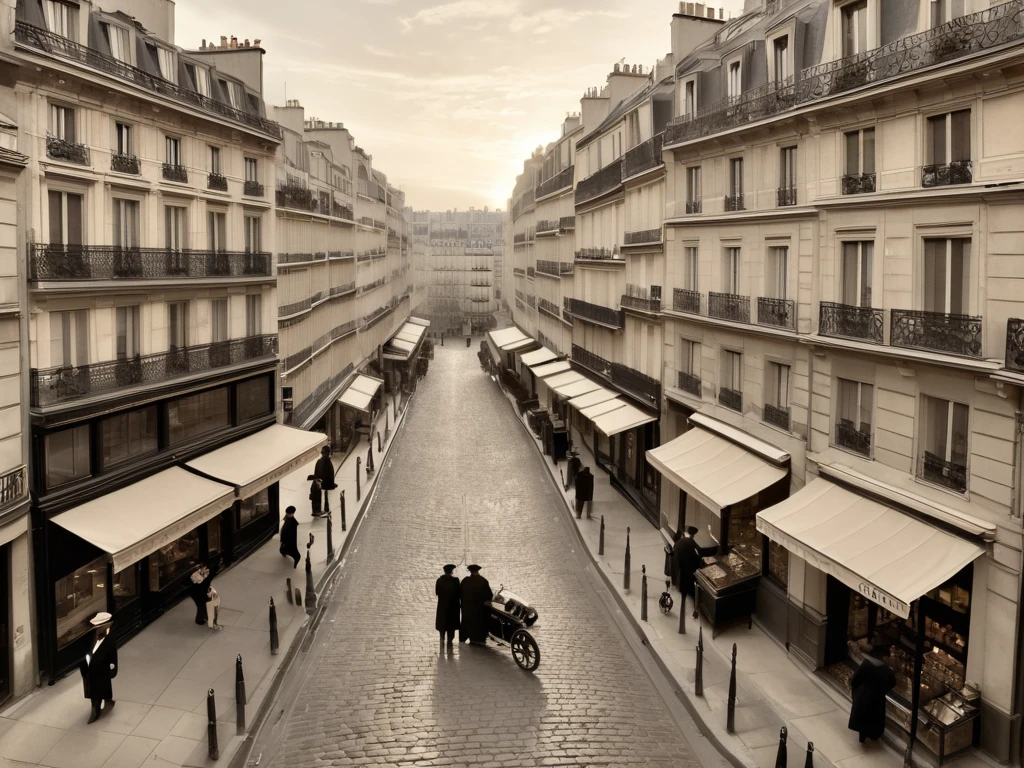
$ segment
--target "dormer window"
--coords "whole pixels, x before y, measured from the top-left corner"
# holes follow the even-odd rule
[[[733,61],[728,66],[727,93],[729,99],[738,99],[742,92],[741,61]]]
[[[871,47],[868,41],[868,0],[856,0],[841,7],[842,31],[842,54],[844,58],[863,53]]]
[[[219,83],[224,94],[227,99],[230,106],[239,110],[243,109],[244,99],[244,94],[241,86],[236,83],[221,79]]]
[[[56,0],[44,0],[44,7],[48,30],[53,33],[73,41],[77,41],[77,7],[72,6]]]
[[[161,77],[166,81],[177,84],[178,80],[177,73],[177,62],[175,53],[169,49],[151,44],[146,43],[158,65]]]
[[[775,38],[772,44],[773,58],[773,73],[775,82],[780,83],[785,82],[791,76],[789,61],[789,37],[785,35],[780,37]]]
[[[208,70],[200,66],[186,62],[185,69],[187,74],[191,80],[196,92],[203,96],[209,97],[210,93],[210,78]]]
[[[131,65],[130,50],[130,40],[128,30],[117,25],[103,22],[101,27],[106,38],[112,57],[121,62],[127,64]]]
[[[931,0],[931,26],[934,28],[950,22],[957,18],[965,15],[965,0]]]

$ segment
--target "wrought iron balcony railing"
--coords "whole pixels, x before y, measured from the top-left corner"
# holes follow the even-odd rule
[[[649,289],[643,286],[627,284],[626,293],[621,296],[620,307],[648,312],[657,313],[661,311],[661,286],[653,286]]]
[[[90,155],[88,147],[84,144],[69,141],[50,136],[46,137],[46,153],[49,158],[66,162],[84,165],[90,165]]]
[[[271,275],[271,255],[266,252],[179,250],[109,246],[45,244],[29,244],[30,280],[34,282],[61,281],[99,281],[117,279],[163,279],[227,277],[265,277]]]
[[[559,266],[559,262],[548,260],[538,260],[536,263],[536,271],[538,274],[542,274],[554,277],[560,277]]]
[[[623,157],[622,168],[622,176],[624,180],[658,167],[663,164],[662,152],[663,134],[659,134],[627,151]]]
[[[795,187],[790,187],[786,188],[777,188],[777,207],[794,206],[797,204],[797,191]]]
[[[130,386],[156,385],[181,376],[213,370],[223,367],[275,357],[277,335],[259,335],[221,342],[171,349],[165,352],[77,366],[61,366],[45,369],[30,369],[30,402],[32,407],[42,407],[59,404],[87,396],[103,395]]]
[[[952,185],[971,184],[973,177],[973,165],[971,160],[962,160],[944,164],[925,165],[922,169],[922,187],[932,187]]]
[[[702,397],[702,381],[700,376],[689,373],[682,372],[678,372],[677,381],[678,388],[699,398]]]
[[[525,277],[525,269],[518,267],[513,267],[513,273],[515,277]]]
[[[535,277],[535,268],[529,265],[526,269],[526,275],[529,279]]]
[[[640,231],[626,232],[624,236],[624,245],[640,245],[661,243],[662,229],[658,228],[654,229]]]
[[[575,229],[575,216],[562,216],[559,221],[559,227],[560,231],[571,231]]]
[[[853,175],[849,174],[842,177],[842,195],[850,195],[872,193],[876,191],[876,173],[868,173],[866,174]]]
[[[598,374],[610,379],[612,375],[612,362],[580,345],[572,344],[572,359],[577,362]]]
[[[932,453],[925,451],[919,462],[919,477],[924,480],[960,493],[967,492],[967,475],[968,471],[965,465],[946,460]]]
[[[796,326],[796,309],[794,300],[757,297],[757,316],[759,324],[795,330]]]
[[[513,236],[513,243],[516,245],[523,244],[527,241],[527,237],[525,233],[520,233]]]
[[[540,183],[536,188],[535,197],[539,199],[558,191],[571,188],[574,180],[574,166],[569,166],[550,178]]]
[[[545,233],[554,233],[559,231],[559,220],[541,220],[537,222],[536,231],[538,234]]]
[[[276,203],[278,207],[290,208],[312,212],[318,210],[319,202],[310,190],[299,185],[287,184],[277,188],[275,192]]]
[[[577,184],[575,195],[575,204],[579,205],[588,202],[618,189],[622,184],[622,159],[621,157]]]
[[[569,297],[563,297],[562,315],[562,319],[567,322],[572,323],[573,319],[572,314],[572,299]]]
[[[620,309],[612,309],[601,305],[593,304],[573,297],[570,301],[570,309],[573,317],[618,329],[624,328],[624,312]]]
[[[162,163],[162,177],[166,180],[181,183],[188,183],[188,175],[187,170],[184,166],[168,163]]]
[[[895,347],[918,348],[967,357],[981,357],[982,349],[982,317],[932,312],[892,309],[890,313],[890,344]]]
[[[526,299],[528,306],[532,308],[536,308],[536,298],[534,294],[528,294]]]
[[[729,408],[738,412],[742,412],[742,393],[722,386],[719,390],[719,404],[725,407]]]
[[[578,260],[621,260],[621,257],[617,249],[601,248],[583,248],[576,251],[574,256]]]
[[[697,291],[676,288],[673,292],[673,311],[695,314],[701,314],[701,293]]]
[[[735,212],[744,210],[744,196],[742,192],[736,195],[727,195],[724,199],[725,212]]]
[[[725,293],[708,292],[707,316],[742,323],[750,323],[750,301],[748,296]]]
[[[313,301],[312,296],[307,298],[284,305],[280,305],[278,309],[279,318],[286,318],[307,311],[311,308]]]
[[[555,303],[543,298],[539,298],[537,301],[537,308],[541,311],[552,316],[556,319],[560,319],[561,317],[559,308]]]
[[[685,210],[686,214],[698,214],[702,213],[702,203],[701,199],[694,199],[692,200],[687,200],[685,204]]]
[[[1024,372],[1024,320],[1012,318],[1007,321],[1005,360],[1005,365],[1007,369]]]
[[[617,386],[634,394],[652,408],[660,410],[661,392],[661,381],[619,363],[612,363],[611,370],[612,370],[611,379]]]
[[[0,506],[6,506],[12,502],[22,498],[27,492],[27,467],[23,465],[15,468],[0,476]]]
[[[762,413],[762,420],[766,423],[770,424],[786,431],[790,431],[790,412],[788,408],[784,409],[765,402]]]
[[[247,196],[256,197],[263,197],[265,193],[264,185],[256,181],[248,180],[243,183],[243,194]]]
[[[835,444],[843,448],[866,457],[870,457],[871,447],[871,438],[870,425],[862,424],[859,430],[850,420],[840,419],[835,428]]]
[[[208,189],[217,191],[228,192],[228,183],[227,179],[223,174],[215,172],[210,172],[208,175]]]
[[[850,306],[838,303],[821,301],[819,305],[819,334],[824,336],[855,339],[882,345],[884,337],[884,310],[867,307]]]
[[[111,170],[115,172],[136,175],[141,174],[141,165],[138,157],[134,155],[111,154]]]

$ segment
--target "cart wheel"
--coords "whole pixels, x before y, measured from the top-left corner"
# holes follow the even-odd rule
[[[537,643],[529,632],[519,629],[512,635],[511,642],[512,655],[518,666],[527,671],[533,671],[539,666],[540,658],[540,652]]]
[[[662,613],[669,614],[673,607],[674,601],[670,593],[666,591],[667,592],[663,592],[659,600],[659,605]]]

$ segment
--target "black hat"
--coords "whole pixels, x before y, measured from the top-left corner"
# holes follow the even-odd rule
[[[468,566],[467,567],[469,571],[474,573],[482,569],[480,565],[473,564]]]
[[[691,536],[695,536],[699,531],[698,527],[692,526],[688,526],[686,530],[687,530],[687,533]]]
[[[456,565],[452,564],[447,564],[443,566],[443,568],[444,572],[449,574],[456,569]]]
[[[325,445],[321,447],[321,456],[325,456],[329,455],[331,451],[329,446]]]
[[[293,506],[287,506],[284,514],[288,515],[289,514],[294,515],[297,509]]]

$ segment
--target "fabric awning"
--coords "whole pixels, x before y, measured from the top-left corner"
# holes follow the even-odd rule
[[[580,411],[581,415],[588,419],[592,420],[596,417],[624,407],[625,403],[621,400],[617,398],[604,401],[595,405],[584,408]]]
[[[544,379],[571,370],[571,365],[569,361],[563,360],[535,367],[531,369],[533,373],[536,377]]]
[[[399,330],[385,345],[383,349],[384,358],[403,361],[411,358],[422,339],[426,328],[407,321]]]
[[[358,375],[339,398],[339,402],[360,411],[368,412],[372,400],[377,391],[384,382],[380,379],[364,375]]]
[[[419,326],[426,327],[431,327],[431,321],[411,316],[408,318],[408,322],[412,323]]]
[[[910,603],[942,584],[986,551],[982,545],[939,529],[915,517],[848,490],[820,477],[784,501],[756,514],[757,530],[867,598],[904,618],[909,616]]]
[[[528,337],[504,345],[500,348],[506,352],[519,350],[536,343],[532,338]]]
[[[496,347],[501,348],[505,345],[527,338],[518,328],[513,326],[509,328],[492,331],[488,334],[490,338]]]
[[[569,400],[569,405],[580,410],[609,401],[614,400],[618,397],[616,392],[602,388],[599,388],[588,393],[573,398]]]
[[[164,546],[173,542],[231,507],[235,499],[235,488],[196,475],[180,467],[172,467],[55,516],[51,521],[79,537],[91,543],[109,555],[115,572],[121,571]]]
[[[559,387],[586,379],[583,375],[575,371],[570,370],[547,379],[543,382],[551,389],[556,391]]]
[[[597,417],[592,420],[598,430],[610,437],[615,435],[657,420],[659,418],[629,404],[624,404],[623,407]]]
[[[602,388],[600,385],[585,377],[584,379],[570,384],[557,387],[555,391],[563,398],[574,398]]]
[[[420,335],[416,334],[412,334],[404,331],[405,330],[401,330],[394,338],[394,340],[399,340],[407,342],[414,344],[420,340]]]
[[[279,480],[296,469],[314,460],[319,456],[321,447],[326,444],[326,436],[321,433],[311,432],[281,425],[274,425],[187,462],[187,466],[209,477],[235,486],[237,497],[243,499],[248,498]]]
[[[723,508],[747,499],[788,475],[788,468],[773,464],[725,438],[699,427],[695,427],[669,443],[647,451],[647,460],[673,483],[698,499],[704,505],[720,515]]]
[[[522,355],[521,360],[522,364],[532,368],[556,359],[558,355],[547,347],[542,348]]]

